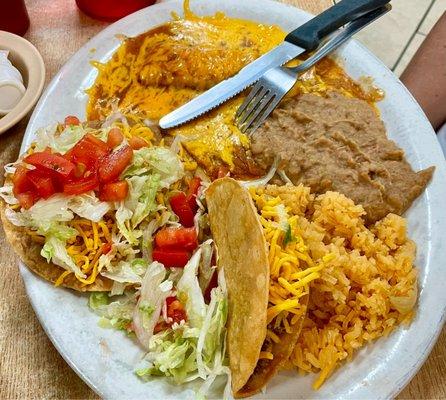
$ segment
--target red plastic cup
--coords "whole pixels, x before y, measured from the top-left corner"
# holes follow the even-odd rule
[[[114,21],[143,8],[154,4],[157,0],[76,0],[78,7],[86,14],[93,18],[108,21]]]
[[[6,31],[22,36],[25,34],[29,27],[30,22],[27,10],[25,5],[24,0],[8,0],[1,3],[0,12],[0,30]]]

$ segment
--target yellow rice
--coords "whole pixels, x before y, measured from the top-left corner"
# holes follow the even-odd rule
[[[334,192],[328,192],[317,197],[310,194],[310,189],[303,186],[279,186],[269,185],[264,190],[266,194],[280,197],[286,207],[290,207],[299,217],[298,227],[313,259],[318,259],[329,253],[335,254],[334,260],[320,272],[321,276],[310,284],[310,304],[304,327],[289,363],[301,372],[321,372],[312,386],[317,390],[342,360],[350,359],[356,350],[377,338],[387,335],[401,323],[408,323],[412,319],[417,296],[417,272],[413,265],[417,246],[407,236],[405,218],[390,214],[369,228],[365,227],[362,217],[365,213],[363,208],[341,194]]]

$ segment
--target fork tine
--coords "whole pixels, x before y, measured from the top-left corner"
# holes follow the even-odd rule
[[[286,93],[281,94],[275,93],[267,106],[262,113],[263,114],[260,114],[256,120],[252,121],[252,122],[245,131],[248,135],[252,135],[255,130],[262,124],[275,108],[285,95]]]
[[[268,94],[269,90],[262,86],[261,90],[253,97],[246,109],[246,110],[241,116],[238,121],[238,125],[243,126],[245,125],[247,121],[253,113],[257,110],[260,105],[263,98]]]
[[[266,108],[267,108],[270,103],[274,98],[276,94],[274,91],[268,90],[267,92],[262,99],[258,101],[256,107],[246,120],[243,126],[242,127],[242,132],[246,132],[254,122],[255,122],[259,115],[262,115],[265,109]]]
[[[258,81],[252,88],[249,94],[245,99],[241,106],[238,109],[235,115],[235,119],[238,120],[242,115],[242,114],[246,112],[250,104],[252,99],[263,89],[263,85],[261,81]]]

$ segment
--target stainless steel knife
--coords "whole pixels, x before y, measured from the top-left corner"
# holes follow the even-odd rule
[[[284,42],[263,55],[240,70],[236,75],[223,81],[160,119],[159,124],[161,128],[166,129],[174,127],[193,119],[218,106],[242,91],[255,82],[268,70],[284,64],[305,52],[315,50],[320,44],[324,37],[332,33],[347,23],[356,19],[387,4],[391,0],[343,0],[312,19],[287,35]]]

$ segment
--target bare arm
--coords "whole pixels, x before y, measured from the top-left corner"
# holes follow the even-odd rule
[[[442,124],[446,122],[446,13],[444,13],[426,38],[401,76],[402,81],[420,104],[434,128],[435,129],[440,128]]]

